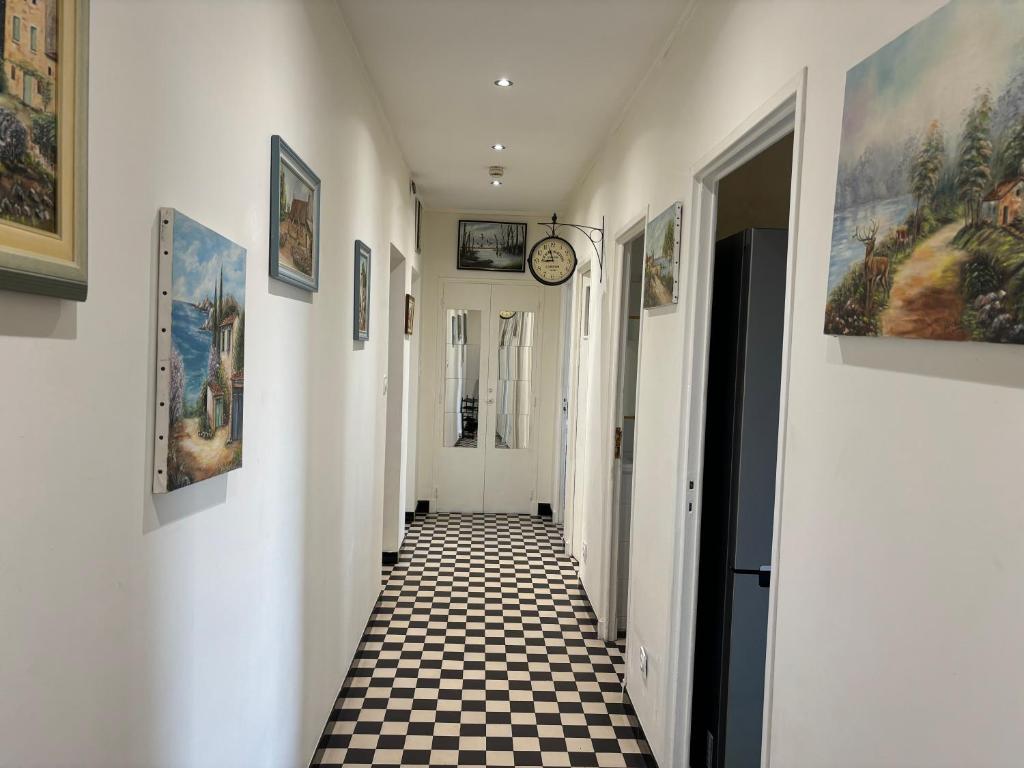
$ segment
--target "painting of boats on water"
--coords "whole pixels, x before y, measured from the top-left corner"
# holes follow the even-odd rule
[[[509,272],[525,272],[527,224],[520,223],[460,220],[458,230],[458,268],[466,270],[479,270]]]
[[[849,71],[847,75],[824,329],[830,335],[877,336],[1024,344],[1024,56],[1024,2],[1017,0],[980,4],[966,0],[953,0]]]
[[[246,250],[174,209],[161,209],[157,385],[157,404],[154,492],[162,494],[242,467],[244,392],[245,290]]]

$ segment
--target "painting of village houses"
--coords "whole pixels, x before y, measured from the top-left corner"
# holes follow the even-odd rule
[[[245,295],[245,249],[173,209],[162,209],[161,250],[169,252],[160,266],[170,266],[169,283],[171,287],[168,362],[165,373],[168,396],[165,409],[158,409],[158,458],[160,433],[166,424],[166,470],[161,474],[159,461],[157,484],[164,475],[168,492],[235,469],[242,465],[244,393]]]
[[[827,334],[913,338],[1024,344],[1024,45],[1024,1],[977,4],[967,0],[954,0],[852,69],[847,76],[824,330]]]
[[[59,0],[0,0],[0,16],[3,22],[3,33],[0,39],[0,220],[47,233],[57,233],[58,219],[57,169],[58,161],[58,91]]]
[[[320,180],[312,171],[278,135],[272,138],[272,177],[276,193],[272,199],[271,260],[271,275],[281,280],[311,291],[318,290],[318,257]]]

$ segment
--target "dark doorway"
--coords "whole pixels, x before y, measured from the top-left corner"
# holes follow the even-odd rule
[[[690,765],[694,768],[755,768],[760,765],[771,566],[787,282],[788,211],[792,141],[790,136],[721,181],[717,244],[714,259],[701,504]]]

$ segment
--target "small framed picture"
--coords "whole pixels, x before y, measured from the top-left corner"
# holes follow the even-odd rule
[[[525,273],[527,227],[525,223],[459,220],[457,265],[458,269]]]
[[[411,294],[406,294],[405,301],[405,334],[411,336],[414,330],[415,299]]]
[[[355,243],[354,275],[353,339],[359,341],[366,341],[369,337],[371,269],[371,249],[363,242],[358,239]]]
[[[311,292],[318,291],[319,261],[320,179],[279,136],[274,135],[271,144],[271,173],[270,276]]]

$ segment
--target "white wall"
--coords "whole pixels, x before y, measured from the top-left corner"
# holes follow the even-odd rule
[[[440,446],[440,423],[437,418],[441,394],[442,363],[439,334],[442,278],[456,278],[496,283],[538,285],[528,270],[521,274],[457,270],[457,234],[459,219],[497,220],[528,223],[527,248],[547,234],[547,229],[536,224],[551,215],[424,211],[422,216],[422,272],[421,283],[422,299],[417,308],[420,339],[420,363],[417,480],[418,498],[434,501],[436,449]],[[556,455],[559,404],[561,289],[554,287],[543,287],[543,309],[541,359],[537,374],[539,402],[535,423],[538,462],[536,502],[550,502],[557,492]]]
[[[93,0],[90,107],[90,292],[84,305],[0,291],[0,528],[0,766],[288,766],[308,763],[380,587],[381,503],[389,242],[414,258],[407,169],[382,120],[339,12],[331,0],[246,0]],[[245,468],[156,499],[149,493],[153,414],[157,208],[174,206],[248,249]],[[271,133],[281,133],[323,179],[320,293],[312,297],[268,278],[269,155]],[[363,238],[374,250],[371,339],[364,345],[351,342],[353,242]]]
[[[688,258],[693,165],[807,65],[809,74],[797,252],[788,453],[785,463],[771,765],[788,768],[899,766],[1016,766],[1024,749],[1021,721],[1024,668],[1018,655],[1024,633],[1024,584],[1012,570],[1024,555],[1024,531],[1019,491],[1020,435],[1024,426],[1024,359],[1019,348],[890,339],[831,339],[821,334],[846,70],[942,4],[937,0],[837,2],[702,0],[665,57],[661,60],[566,208],[566,220],[593,221],[606,214],[611,234],[628,225],[649,203],[654,214],[676,199],[684,200],[684,264]],[[674,681],[667,679],[670,638],[681,624],[671,592],[672,559],[682,515],[677,476],[682,388],[683,311],[647,314],[641,351],[627,680],[629,691],[661,765],[672,765],[673,737],[683,729],[672,707]],[[608,310],[614,285],[595,286],[592,401],[610,414]],[[607,498],[607,471],[589,470],[588,500]],[[643,643],[651,655],[647,682],[638,676],[637,649]],[[607,454],[609,429],[596,430],[591,456]],[[590,531],[592,569],[595,544],[604,531]]]

